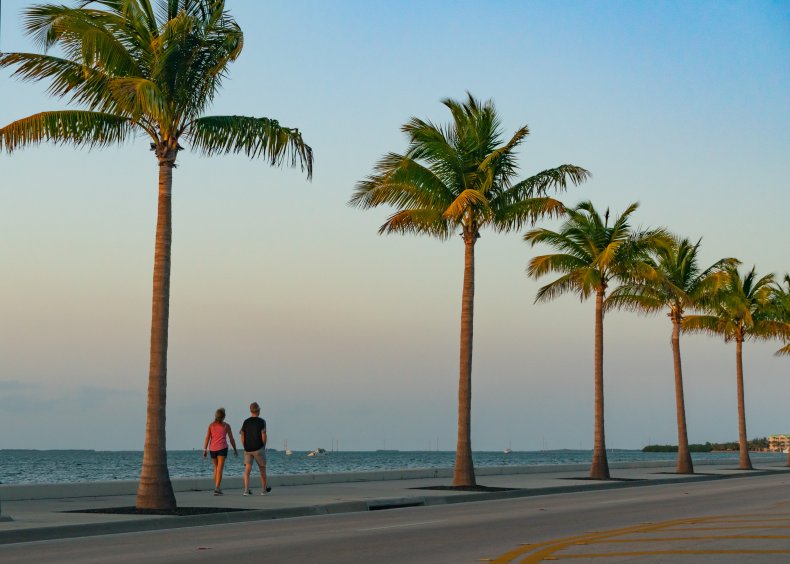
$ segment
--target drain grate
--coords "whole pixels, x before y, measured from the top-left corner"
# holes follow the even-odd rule
[[[377,503],[372,503],[368,505],[369,511],[385,510],[410,507],[418,507],[425,506],[425,500],[405,500],[403,501],[397,501]]]

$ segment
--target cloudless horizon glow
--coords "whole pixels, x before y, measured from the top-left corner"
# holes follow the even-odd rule
[[[245,48],[209,113],[266,116],[300,129],[315,153],[314,178],[239,156],[205,158],[187,148],[179,154],[173,187],[173,249],[168,376],[168,449],[198,449],[216,407],[225,406],[231,426],[238,431],[251,400],[261,402],[270,430],[270,447],[304,450],[339,442],[340,450],[455,448],[463,245],[459,237],[443,243],[428,237],[377,236],[389,209],[357,210],[346,205],[353,188],[385,153],[407,147],[400,126],[413,116],[446,124],[451,117],[440,101],[472,94],[495,102],[507,137],[525,123],[532,131],[518,154],[523,177],[567,162],[588,168],[594,178],[559,197],[569,205],[585,199],[618,213],[635,200],[641,202],[633,222],[646,227],[662,225],[689,239],[702,238],[702,265],[730,255],[763,273],[788,271],[790,188],[785,171],[790,145],[790,1],[548,2],[297,1],[285,3],[228,1],[226,5],[245,32]],[[116,148],[90,151],[46,145],[0,155],[0,195],[3,205],[0,293],[0,448],[143,449],[158,166],[144,138]],[[525,275],[528,259],[549,249],[528,247],[517,232],[505,235],[484,231],[477,245],[472,424],[473,450],[593,448],[593,305],[570,296],[545,304],[532,304],[540,284]],[[606,435],[609,448],[641,448],[646,442],[677,444],[669,322],[663,314],[650,317],[615,311],[605,320]],[[691,334],[681,340],[690,442],[737,440],[734,345]],[[780,344],[747,342],[744,349],[748,437],[790,432],[785,398],[790,397],[790,360],[771,356]],[[22,83],[0,68],[0,126],[40,111],[66,107],[45,94],[47,83]],[[6,0],[1,5],[0,50],[38,51],[21,29],[20,12],[35,2]]]

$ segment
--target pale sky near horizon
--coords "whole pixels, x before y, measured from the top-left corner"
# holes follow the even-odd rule
[[[450,118],[440,99],[471,94],[495,101],[507,136],[524,123],[532,132],[518,155],[524,176],[567,162],[586,167],[594,179],[562,196],[569,205],[587,198],[617,214],[634,200],[641,203],[634,222],[702,239],[703,263],[732,255],[762,273],[788,273],[790,185],[786,171],[790,146],[790,2],[403,1],[267,2],[228,0],[228,7],[245,32],[245,48],[210,113],[268,116],[300,129],[316,154],[312,183],[297,170],[275,169],[240,156],[207,158],[183,150],[174,176],[174,225],[168,397],[168,448],[198,448],[216,406],[223,405],[237,430],[252,399],[262,403],[274,448],[329,448],[334,438],[343,450],[455,448],[462,242],[376,234],[390,209],[357,210],[346,205],[356,182],[365,177],[381,155],[406,148],[400,128],[412,115],[445,124]],[[0,263],[0,448],[142,449],[145,418],[157,166],[144,138],[115,149],[89,151],[43,145],[0,157]],[[569,297],[534,306],[539,281],[526,279],[525,264],[537,253],[516,234],[484,233],[477,246],[472,426],[474,450],[592,447],[593,304]],[[647,443],[677,443],[669,320],[615,312],[605,319],[606,444],[613,448],[639,448]],[[737,440],[734,346],[694,334],[682,340],[690,442]],[[779,343],[749,343],[744,347],[748,436],[789,433],[790,359],[772,357]],[[0,125],[65,103],[45,96],[46,83],[23,84],[0,69]],[[19,13],[33,2],[3,0],[0,41],[2,51],[32,51],[36,47],[22,34]]]

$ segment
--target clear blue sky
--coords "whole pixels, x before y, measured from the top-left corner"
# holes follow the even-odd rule
[[[448,121],[440,99],[472,94],[495,100],[508,134],[526,122],[532,130],[520,160],[525,175],[567,162],[591,169],[594,179],[563,197],[570,204],[585,198],[616,212],[639,200],[638,224],[666,227],[690,238],[702,237],[705,262],[732,255],[763,272],[788,272],[790,125],[790,2],[721,2],[459,2],[323,1],[261,2],[230,0],[228,6],[245,32],[246,46],[212,112],[272,117],[301,130],[316,155],[314,180],[240,157],[206,159],[187,150],[180,155],[174,188],[174,229],[168,401],[168,443],[171,448],[198,447],[215,408],[223,404],[235,429],[252,399],[261,401],[274,447],[313,448],[337,439],[342,449],[398,449],[454,448],[462,254],[461,241],[376,235],[389,210],[360,211],[345,206],[356,182],[366,176],[380,155],[406,147],[399,127],[412,116]],[[145,139],[115,149],[89,152],[43,145],[0,157],[0,264],[0,447],[142,449],[147,368],[157,167]],[[536,252],[514,235],[484,233],[478,245],[473,392],[473,449],[495,449],[574,448],[592,446],[592,304],[569,298],[533,306],[537,283],[525,278],[525,265]],[[650,442],[676,442],[668,320],[615,313],[606,318],[606,422],[609,447],[636,448]],[[737,438],[734,348],[700,335],[683,340],[691,442]],[[789,432],[790,361],[770,356],[777,344],[748,344],[745,351],[748,435]],[[44,94],[45,84],[20,84],[4,69],[0,73],[0,126],[40,110],[64,107]],[[21,33],[19,14],[31,1],[3,0],[1,50],[29,51],[36,47]]]

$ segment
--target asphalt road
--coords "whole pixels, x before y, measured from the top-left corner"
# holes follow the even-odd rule
[[[782,475],[563,494],[507,500],[310,517],[39,542],[0,546],[0,562],[194,562],[335,563],[366,562],[388,563],[539,562],[550,558],[602,562],[790,562],[790,475]]]

